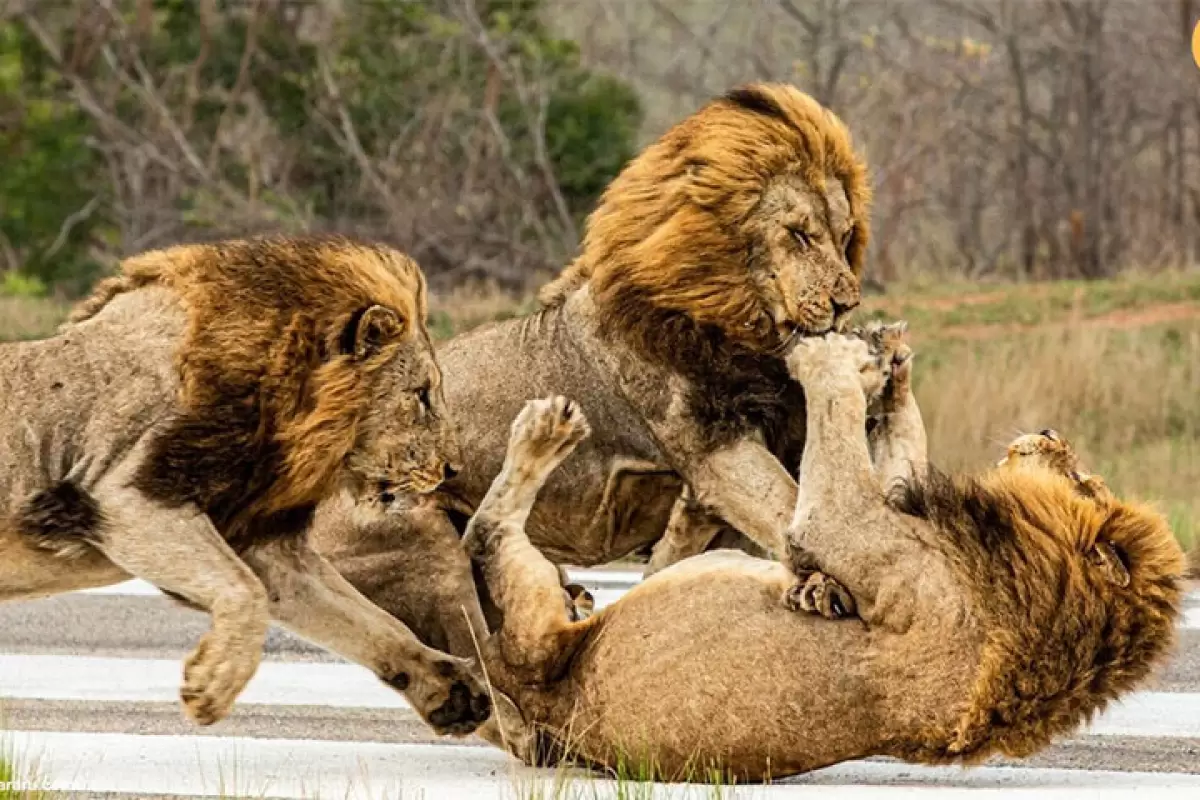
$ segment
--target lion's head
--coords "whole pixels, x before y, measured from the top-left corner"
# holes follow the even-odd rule
[[[606,322],[613,329],[661,338],[661,321],[646,309],[686,316],[694,325],[719,329],[731,341],[758,353],[773,350],[794,334],[819,334],[834,328],[859,301],[860,281],[869,234],[869,189],[864,162],[854,153],[847,128],[834,114],[797,89],[781,84],[756,84],[733,90],[679,123],[635,158],[609,186],[589,221],[580,256],[541,293],[544,305],[553,306],[587,283]]]
[[[1012,470],[1047,470],[1067,477],[1075,482],[1079,491],[1098,499],[1112,496],[1102,476],[1087,472],[1082,468],[1080,459],[1070,442],[1053,429],[1044,429],[1038,433],[1018,436],[1008,445],[1005,457],[998,462],[997,467]]]
[[[443,481],[454,477],[460,467],[461,457],[450,416],[443,397],[440,373],[429,338],[421,324],[417,330],[405,330],[405,322],[388,309],[373,305],[346,329],[346,349],[353,348],[354,358],[364,362],[377,354],[386,364],[371,380],[370,397],[359,418],[356,439],[345,460],[348,479],[359,498],[388,511],[401,511],[412,502],[433,492]]]
[[[390,248],[360,244],[338,237],[270,237],[173,248],[130,258],[122,266],[122,274],[104,283],[73,317],[74,321],[93,315],[114,295],[156,283],[176,292],[189,321],[176,357],[181,380],[180,413],[157,435],[137,478],[140,488],[168,503],[196,503],[233,539],[295,529],[306,523],[315,504],[346,484],[373,503],[389,505],[428,493],[456,470],[460,456],[426,325],[426,289],[423,275],[413,260]]]
[[[971,703],[960,722],[956,743],[940,757],[977,761],[996,751],[1022,758],[1048,744],[1054,736],[1069,733],[1119,696],[1139,685],[1171,647],[1182,594],[1183,554],[1163,516],[1151,508],[1116,498],[1097,477],[1083,472],[1071,446],[1052,430],[1015,439],[1000,466],[978,478],[952,479],[935,473],[909,486],[896,501],[901,510],[933,521],[973,600],[987,639]]]

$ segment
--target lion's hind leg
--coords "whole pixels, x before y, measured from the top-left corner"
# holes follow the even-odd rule
[[[405,625],[369,601],[303,540],[279,539],[248,550],[243,556],[268,589],[271,617],[298,635],[366,667],[395,689],[405,692],[416,710],[439,734],[466,735],[489,717],[490,703],[486,690],[472,672],[468,661],[438,652],[424,645]]]
[[[704,552],[722,531],[724,525],[722,521],[710,515],[696,503],[692,490],[685,485],[673,506],[667,526],[661,538],[654,544],[651,557],[643,574],[644,579],[680,561]]]
[[[77,525],[66,508],[49,508],[35,496],[13,519],[0,518],[0,602],[24,600],[117,583],[128,579],[128,575],[101,554],[89,541],[95,525]],[[30,514],[35,508],[40,513]]]
[[[507,667],[533,683],[546,681],[575,638],[588,624],[573,622],[564,603],[560,571],[531,544],[523,528],[539,491],[550,474],[589,432],[587,422],[577,404],[560,397],[529,402],[514,422],[504,465],[469,524],[463,541],[469,552],[482,567],[489,592],[505,617],[497,636],[502,657]]]
[[[93,545],[120,568],[211,614],[212,627],[185,661],[181,696],[186,713],[198,724],[209,725],[227,716],[237,696],[257,670],[268,623],[266,591],[250,569],[225,542],[206,515],[189,508],[167,508],[119,482],[120,488],[97,495],[106,521]]]

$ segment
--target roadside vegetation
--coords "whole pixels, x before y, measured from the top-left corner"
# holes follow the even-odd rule
[[[39,758],[35,755],[20,752],[8,737],[4,736],[0,738],[0,800],[56,800],[59,794],[38,788],[46,783],[47,777],[41,771]]]

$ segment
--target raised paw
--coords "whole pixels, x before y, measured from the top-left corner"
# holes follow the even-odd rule
[[[814,614],[833,620],[855,616],[856,605],[852,595],[837,581],[821,572],[813,572],[802,577],[787,592],[784,599],[786,606],[793,611]]]
[[[237,697],[255,673],[261,657],[261,643],[231,642],[213,632],[208,632],[185,661],[181,698],[186,714],[197,724],[207,726],[219,721],[228,715]]]
[[[903,321],[886,324],[881,321],[871,321],[864,326],[854,329],[852,335],[866,342],[874,365],[863,373],[864,388],[869,404],[868,414],[880,414],[894,410],[896,406],[909,392],[913,352],[906,339],[907,323]]]
[[[402,672],[384,680],[393,687],[404,691],[416,711],[439,735],[464,736],[473,732],[489,718],[492,709],[490,696],[486,688],[474,673],[469,662],[463,659],[443,655],[433,660],[428,669],[413,675]]]
[[[533,400],[527,403],[512,425],[509,447],[510,462],[532,472],[545,474],[551,471],[566,458],[579,442],[590,433],[590,427],[585,416],[577,403],[564,397],[556,396]]]
[[[807,391],[811,391],[822,382],[845,380],[853,380],[866,388],[868,383],[873,383],[877,379],[872,375],[864,376],[863,372],[874,369],[874,363],[866,342],[860,338],[833,333],[820,337],[800,338],[788,355],[786,361],[790,376],[801,383]]]

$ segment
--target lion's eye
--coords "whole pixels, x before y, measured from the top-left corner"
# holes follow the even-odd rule
[[[430,393],[428,387],[423,387],[417,390],[417,397],[423,409],[427,411],[431,410]]]
[[[792,238],[805,247],[811,247],[812,243],[812,239],[807,232],[799,228],[792,227],[794,228],[788,228]]]

